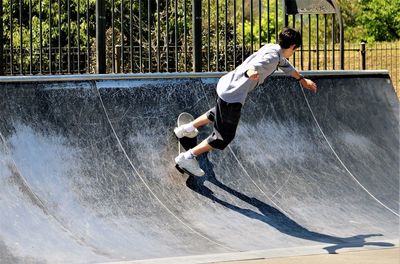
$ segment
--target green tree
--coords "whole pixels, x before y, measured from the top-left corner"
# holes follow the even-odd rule
[[[388,0],[360,0],[356,1],[352,0],[339,0],[342,14],[344,20],[345,36],[345,40],[349,42],[360,41],[364,40],[369,42],[380,41],[390,41],[400,39],[400,0],[386,1]]]
[[[366,40],[371,41],[390,41],[400,39],[400,0],[393,0],[389,1],[385,0],[360,0],[361,11],[356,19],[358,23],[364,27],[365,31],[363,36]]]
[[[339,0],[341,12],[343,18],[344,26],[345,37],[346,42],[358,42],[362,39],[366,32],[365,28],[359,22],[357,18],[361,15],[362,12],[360,2],[352,0]]]

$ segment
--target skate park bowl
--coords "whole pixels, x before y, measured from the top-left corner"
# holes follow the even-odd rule
[[[277,73],[249,94],[234,141],[224,151],[214,151],[197,158],[206,175],[202,177],[188,177],[175,170],[174,159],[178,152],[178,144],[172,132],[179,114],[185,111],[197,116],[214,106],[216,96],[215,89],[220,73],[155,74],[127,75],[29,76],[0,78],[0,263],[202,263],[253,258],[263,258],[316,253],[339,253],[354,250],[399,247],[399,103],[387,71],[320,71],[302,73],[317,83],[319,89],[316,94],[302,88],[296,80]],[[200,128],[199,141],[205,138],[213,131],[211,126]]]

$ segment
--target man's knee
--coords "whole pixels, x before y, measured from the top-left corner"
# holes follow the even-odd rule
[[[215,122],[215,111],[216,113],[215,107],[213,108],[208,111],[207,111],[206,115],[209,121],[210,120],[211,122]]]
[[[221,137],[215,137],[215,135],[211,135],[208,139],[208,144],[215,149],[224,150],[232,141],[235,137],[235,134],[230,134],[232,135],[224,135]]]

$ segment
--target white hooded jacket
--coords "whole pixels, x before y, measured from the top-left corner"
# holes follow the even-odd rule
[[[282,54],[282,48],[277,44],[267,44],[247,58],[245,61],[234,70],[222,76],[217,85],[217,93],[221,99],[229,103],[240,103],[244,104],[249,92],[255,89],[258,84],[262,84],[266,79],[269,76],[275,72],[278,67],[288,75],[290,75],[295,69],[287,59]],[[245,74],[250,68],[258,72],[259,76],[259,80],[250,80]]]

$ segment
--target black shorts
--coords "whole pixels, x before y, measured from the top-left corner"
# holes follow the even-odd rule
[[[208,137],[207,141],[210,146],[216,149],[222,150],[226,148],[230,142],[234,139],[236,132],[237,127],[240,119],[241,113],[242,103],[228,103],[224,101],[218,97],[216,106],[211,109],[207,112],[207,117],[210,121],[214,122],[214,128],[212,134]]]

